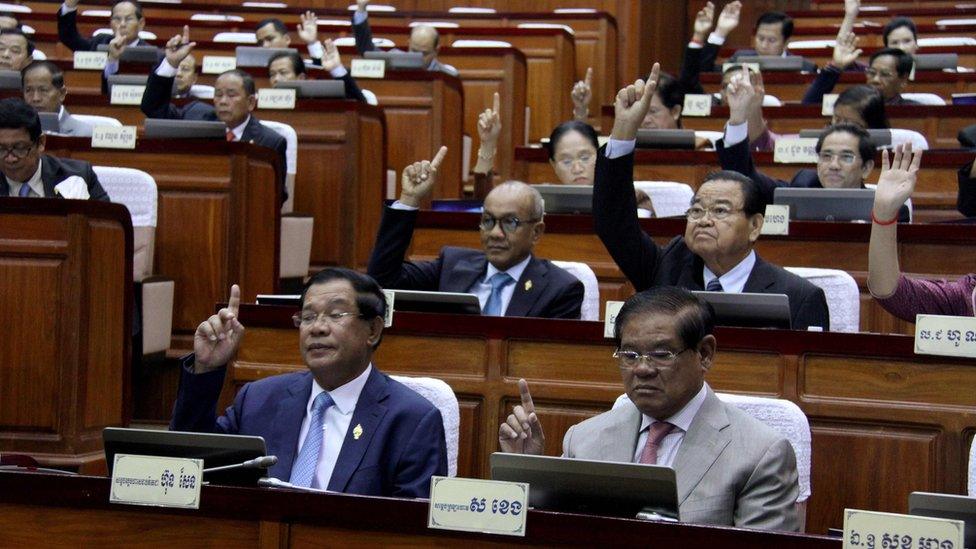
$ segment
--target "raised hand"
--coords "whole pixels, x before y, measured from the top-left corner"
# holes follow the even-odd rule
[[[108,58],[115,61],[119,59],[126,46],[128,41],[124,35],[117,31],[115,37],[108,43]]]
[[[324,50],[324,55],[322,59],[322,67],[327,71],[331,71],[342,65],[342,63],[338,48],[331,39],[326,39],[323,44]]]
[[[646,83],[639,78],[634,84],[622,88],[618,93],[614,104],[615,110],[615,118],[611,138],[621,140],[632,140],[636,138],[637,131],[648,111],[651,100],[656,91],[660,73],[660,65],[655,62]]]
[[[693,30],[693,38],[699,42],[703,42],[713,27],[714,15],[714,5],[710,0],[703,8],[698,11],[695,20]]]
[[[881,173],[875,194],[874,207],[874,214],[877,219],[888,220],[896,217],[901,207],[914,191],[923,151],[913,151],[910,141],[903,145],[899,145],[894,148],[893,160],[889,163],[889,152],[886,148],[882,153],[881,168]]]
[[[437,171],[447,153],[448,147],[442,146],[432,160],[418,161],[406,167],[403,171],[401,179],[401,191],[400,202],[410,207],[419,207],[422,201],[430,195],[435,184]]]
[[[300,22],[297,26],[297,33],[300,39],[306,44],[313,44],[318,42],[318,35],[317,18],[315,13],[311,11],[306,11],[305,13],[300,15]]]
[[[545,439],[542,426],[535,412],[534,406],[527,382],[521,378],[518,383],[521,400],[521,404],[514,407],[513,411],[499,427],[499,444],[502,452],[538,455],[542,455],[544,451]]]
[[[845,0],[844,7],[845,15],[853,15],[855,16],[859,13],[861,1],[859,0]]]
[[[227,307],[223,308],[198,326],[194,335],[195,371],[201,373],[224,366],[232,359],[238,348],[245,329],[237,318],[240,302],[240,289],[238,285],[232,285]]]
[[[501,128],[499,113],[500,107],[500,95],[496,91],[493,96],[493,104],[492,108],[487,109],[479,115],[478,126],[478,130],[481,146],[489,145],[493,147],[497,142]]]
[[[76,9],[79,4],[80,4],[80,0],[65,0],[64,3],[67,8],[72,9]]]
[[[857,48],[858,38],[853,32],[848,32],[837,36],[836,43],[833,52],[833,56],[832,63],[838,68],[842,70],[854,63],[859,56],[863,53],[862,49]]]
[[[165,47],[165,54],[167,62],[173,67],[178,67],[182,60],[187,57],[197,43],[189,41],[189,29],[188,25],[184,25],[182,34],[177,34],[168,41]]]
[[[750,114],[755,107],[755,103],[757,96],[756,89],[752,84],[748,68],[744,64],[739,72],[733,75],[726,89],[726,100],[730,109],[729,124],[734,125],[742,124],[748,120]]]
[[[593,72],[592,67],[588,67],[584,80],[576,82],[571,92],[571,96],[574,106],[574,116],[577,120],[581,120],[585,121],[589,112],[589,107],[592,97],[592,90],[591,85]]]
[[[737,0],[726,5],[723,9],[718,18],[716,29],[715,33],[725,38],[739,25],[740,19],[740,15],[742,4],[739,0]]]
[[[357,11],[364,12],[366,12],[370,0],[356,0],[357,7]]]

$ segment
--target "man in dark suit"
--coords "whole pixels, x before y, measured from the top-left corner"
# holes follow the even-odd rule
[[[149,118],[221,121],[227,126],[227,140],[249,142],[275,150],[282,162],[278,177],[282,204],[288,195],[285,184],[286,140],[273,130],[264,126],[251,113],[257,106],[256,88],[253,79],[248,73],[238,69],[227,71],[219,75],[215,83],[214,106],[194,100],[181,107],[174,106],[171,102],[174,78],[181,62],[195,46],[195,42],[189,42],[189,30],[185,25],[183,35],[176,35],[167,42],[165,58],[149,76],[141,105],[142,112]]]
[[[85,39],[77,29],[77,7],[81,0],[65,0],[58,12],[58,36],[60,41],[73,51],[97,51],[100,45],[108,45],[108,58],[103,72],[103,93],[107,93],[107,86],[104,79],[118,72],[121,53],[127,46],[151,46],[138,35],[146,27],[142,7],[137,0],[115,0],[112,6],[110,23],[113,35],[101,34]]]
[[[968,217],[976,217],[976,159],[966,165],[960,168],[958,172],[958,192],[957,207],[960,212]],[[961,145],[966,148],[972,149],[976,149],[976,125],[972,125],[960,130],[958,137]]]
[[[85,198],[108,201],[109,197],[100,184],[90,164],[81,160],[63,159],[44,154],[45,138],[41,131],[41,124],[37,112],[19,98],[10,98],[0,101],[0,170],[3,180],[0,184],[0,196],[40,197],[53,198]]]
[[[366,495],[402,497],[428,497],[431,476],[447,474],[446,444],[441,413],[425,398],[377,370],[370,361],[382,335],[386,302],[380,285],[367,276],[348,269],[329,268],[311,277],[302,294],[301,312],[293,316],[299,332],[300,350],[308,371],[273,376],[244,386],[222,416],[216,417],[216,405],[223,383],[226,365],[236,352],[245,329],[237,319],[241,290],[234,284],[228,306],[199,325],[194,336],[194,353],[185,358],[170,429],[263,436],[269,453],[279,458],[267,475],[300,486]]]
[[[453,292],[469,292],[478,295],[484,315],[580,319],[583,294],[583,284],[572,275],[548,261],[536,259],[531,252],[544,231],[542,200],[537,191],[521,182],[508,182],[493,189],[485,199],[480,228],[483,251],[445,246],[436,260],[427,262],[405,262],[404,257],[411,239],[418,208],[431,193],[436,181],[436,172],[448,149],[442,147],[432,161],[417,162],[403,170],[401,200],[386,208],[367,270],[385,288]]]
[[[726,5],[720,15],[717,30],[709,35],[707,41],[702,40],[704,33],[711,29],[711,23],[714,6],[710,9],[705,8],[696,16],[695,32],[690,48],[699,49],[699,52],[691,52],[693,57],[699,59],[702,71],[715,71],[715,59],[728,34],[738,26],[741,2],[736,1]],[[738,49],[726,62],[735,63],[743,57],[765,56],[784,57],[788,55],[786,47],[794,28],[794,23],[791,17],[781,12],[766,12],[759,17],[754,28],[753,35],[754,49]],[[801,71],[812,72],[816,71],[816,65],[808,60],[804,59]],[[686,63],[688,59],[686,50]]]
[[[876,51],[871,55],[868,67],[864,69],[866,84],[876,88],[883,98],[886,105],[919,105],[917,101],[903,97],[902,92],[908,84],[914,61],[912,56],[897,48],[886,48]],[[839,35],[834,48],[833,60],[824,67],[810,85],[801,101],[804,104],[821,104],[825,94],[832,92],[843,72],[851,68],[862,51],[856,47],[856,38],[852,32],[845,35]]]
[[[435,27],[428,25],[416,25],[411,30],[408,47],[408,51],[412,53],[422,53],[426,70],[443,72],[457,77],[459,73],[455,67],[441,62],[436,58],[439,48],[439,33]],[[370,0],[357,0],[357,9],[352,16],[352,25],[356,43],[357,52],[361,55],[368,51],[376,50],[372,37],[371,29],[369,24],[367,7]]]
[[[0,69],[13,70],[20,71],[32,61],[32,57],[35,47],[33,42],[20,28],[13,28],[0,30]]]
[[[296,80],[307,80],[308,74],[305,63],[297,53],[293,51],[275,53],[269,60],[267,67],[271,86],[275,87],[276,83]],[[326,40],[324,47],[323,69],[329,72],[333,79],[340,80],[344,83],[345,98],[354,99],[361,102],[368,102],[355,80],[343,65],[337,48],[331,40]]]
[[[638,291],[654,286],[673,285],[688,289],[733,292],[782,293],[789,297],[793,329],[806,329],[813,325],[829,329],[828,311],[823,291],[805,280],[779,267],[763,261],[753,249],[763,224],[764,202],[754,182],[740,173],[725,171],[710,175],[699,188],[689,209],[685,235],[677,237],[664,247],[659,247],[640,227],[637,220],[633,183],[633,161],[637,130],[647,111],[659,77],[659,67],[656,63],[647,84],[641,80],[619,91],[615,104],[616,115],[610,142],[598,153],[593,198],[594,225],[598,235],[620,268]]]

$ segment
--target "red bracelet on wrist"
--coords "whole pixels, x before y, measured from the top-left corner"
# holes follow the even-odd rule
[[[875,215],[873,209],[871,214],[872,222],[881,226],[886,226],[894,224],[898,221],[898,214],[894,215],[896,216],[890,220],[886,221],[879,220]]]

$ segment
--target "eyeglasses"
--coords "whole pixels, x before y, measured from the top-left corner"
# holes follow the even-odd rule
[[[686,215],[688,219],[697,221],[703,219],[707,213],[713,220],[724,220],[734,213],[743,211],[743,208],[733,208],[723,205],[715,205],[706,209],[700,206],[693,206],[687,210]]]
[[[28,144],[19,143],[12,146],[4,146],[0,145],[0,158],[4,158],[8,155],[12,155],[18,159],[23,158],[28,155],[33,148],[35,144],[32,143]]]
[[[139,18],[135,16],[127,16],[123,18],[121,17],[111,17],[110,21],[117,24],[130,24],[139,20]]]
[[[613,357],[617,359],[619,367],[623,369],[634,369],[643,361],[649,366],[661,370],[666,369],[673,366],[678,356],[692,348],[688,347],[676,352],[662,349],[651,351],[647,353],[641,353],[634,351],[627,351],[618,349],[613,353]]]
[[[576,162],[579,162],[585,166],[587,164],[594,158],[594,155],[590,153],[584,153],[574,157],[565,157],[561,158],[557,161],[559,165],[566,169],[570,169]]]
[[[513,216],[509,216],[498,219],[492,216],[484,216],[479,223],[479,227],[482,231],[489,232],[493,230],[496,224],[500,224],[503,232],[507,234],[511,234],[518,230],[519,226],[526,225],[538,222],[540,219],[532,219],[523,221],[518,218]]]
[[[309,327],[315,324],[320,319],[324,319],[327,325],[334,326],[342,324],[346,317],[355,316],[363,316],[359,313],[353,312],[348,312],[316,313],[311,311],[307,311],[302,313],[293,315],[292,319],[296,327]]]
[[[873,68],[869,68],[865,70],[866,77],[871,78],[878,77],[886,79],[894,78],[897,74],[886,71],[879,71]]]
[[[850,153],[843,153],[837,154],[829,152],[822,152],[818,154],[818,162],[822,162],[828,164],[832,163],[836,157],[842,165],[852,165],[857,159],[857,155]]]

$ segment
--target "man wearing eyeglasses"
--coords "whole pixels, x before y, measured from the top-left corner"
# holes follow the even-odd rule
[[[402,175],[400,200],[385,210],[367,270],[384,288],[395,289],[472,293],[479,297],[483,315],[491,316],[561,318],[579,319],[583,295],[583,285],[576,277],[548,261],[535,258],[531,252],[544,231],[542,199],[536,190],[522,182],[508,182],[495,187],[485,198],[479,229],[482,251],[455,247],[444,247],[436,260],[423,262],[404,261],[412,236],[418,208],[430,196],[436,183],[436,172],[448,149],[442,146],[432,161],[417,162],[405,168]]]
[[[428,497],[431,476],[448,474],[446,444],[442,417],[438,409],[418,393],[380,372],[372,363],[372,356],[381,341],[386,303],[381,287],[370,277],[349,269],[329,268],[311,277],[302,294],[300,312],[293,317],[299,336],[299,348],[307,370],[269,377],[244,385],[221,417],[215,417],[217,401],[224,381],[226,366],[234,357],[245,331],[238,317],[241,290],[233,284],[228,306],[199,325],[194,336],[194,353],[185,357],[170,429],[261,436],[278,462],[268,470],[268,476],[299,486],[356,494],[395,497]]]
[[[0,100],[0,170],[3,180],[0,184],[0,197],[84,198],[107,201],[109,197],[101,185],[90,163],[78,160],[59,158],[44,154],[45,137],[42,133],[40,120],[36,111],[17,97]]]
[[[873,53],[870,58],[869,66],[865,69],[866,83],[878,90],[887,105],[919,105],[917,101],[905,98],[901,94],[908,82],[915,61],[911,55],[898,48],[883,48]],[[824,94],[830,93],[839,81],[841,73],[856,63],[857,58],[863,50],[857,49],[856,38],[852,33],[840,35],[834,48],[833,61],[824,67],[810,85],[802,100],[803,104],[822,104]]]
[[[673,285],[692,290],[786,294],[789,299],[792,328],[803,331],[814,325],[829,330],[829,316],[824,291],[800,277],[763,260],[753,250],[764,221],[764,201],[756,183],[740,173],[726,170],[709,175],[699,188],[688,211],[685,233],[663,247],[658,246],[641,228],[636,217],[633,181],[633,164],[637,130],[645,115],[658,80],[659,66],[655,63],[647,84],[642,79],[618,91],[615,103],[615,119],[610,141],[598,154],[593,199],[594,228],[610,254],[638,292],[651,287]],[[742,144],[748,154],[747,143]]]
[[[620,370],[627,399],[618,401],[609,411],[570,427],[563,440],[562,457],[591,460],[640,463],[672,467],[676,472],[678,511],[682,522],[712,524],[761,529],[792,531],[800,529],[795,505],[799,492],[795,453],[789,442],[764,424],[718,399],[703,378],[716,359],[713,308],[687,290],[663,285],[638,293],[627,300],[615,319],[614,334],[617,349],[614,355]],[[502,452],[542,455],[545,447],[545,436],[525,379],[519,380],[521,402],[499,427],[499,445]]]

